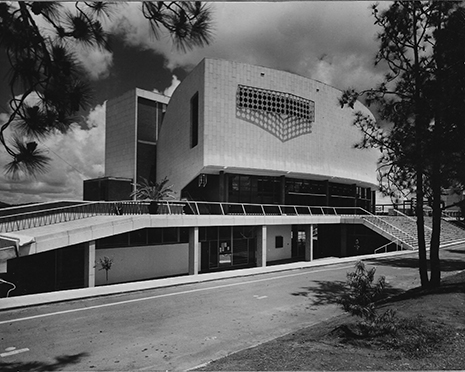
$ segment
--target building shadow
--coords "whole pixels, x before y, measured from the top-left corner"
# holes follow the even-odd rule
[[[376,259],[364,260],[364,262],[369,263],[376,266],[386,266],[406,268],[419,268],[419,261],[418,257],[392,257],[390,258]],[[465,261],[457,259],[441,259],[441,271],[446,272],[464,270],[465,268]],[[430,268],[430,263],[428,258],[428,271]]]
[[[393,303],[404,300],[409,299],[416,299],[431,295],[445,294],[452,293],[465,293],[465,272],[461,272],[442,279],[439,287],[431,289],[424,289],[420,287],[414,288],[394,296],[385,299],[380,302],[380,304],[386,304]]]
[[[312,302],[313,306],[314,305],[337,304],[340,297],[346,290],[346,283],[342,281],[316,281],[317,287],[302,287],[302,290],[298,292],[290,293],[294,296],[301,296],[309,298]]]
[[[348,290],[346,282],[340,281],[316,281],[317,287],[303,287],[302,291],[291,293],[294,296],[301,296],[309,298],[313,306],[323,305],[338,304],[343,294]],[[405,291],[387,284],[384,291],[383,298],[395,296]]]
[[[459,254],[465,254],[465,250],[452,249],[448,249],[449,252]]]
[[[9,363],[0,361],[0,371],[5,372],[29,371],[38,372],[56,371],[65,369],[72,370],[72,365],[76,364],[84,357],[88,356],[89,354],[85,352],[82,353],[69,355],[63,355],[55,357],[55,362],[50,363],[44,362],[35,361],[27,362],[13,362]]]

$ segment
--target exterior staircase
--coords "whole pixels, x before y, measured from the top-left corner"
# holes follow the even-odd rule
[[[371,215],[362,217],[364,225],[390,240],[397,243],[400,249],[417,250],[418,245],[416,219],[405,215],[400,214],[396,216],[379,216]],[[465,242],[465,229],[447,221],[442,218],[441,225],[441,238],[440,242],[441,246]],[[428,246],[431,239],[432,231],[432,217],[425,217],[425,239]]]

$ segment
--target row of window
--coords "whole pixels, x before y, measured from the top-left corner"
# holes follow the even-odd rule
[[[199,227],[199,241],[201,242],[221,240],[242,239],[251,239],[255,237],[255,226],[213,226],[211,227]]]
[[[164,244],[189,243],[189,228],[179,227],[172,227],[168,228],[148,228],[115,235],[96,240],[96,249],[108,248],[138,246]],[[222,227],[215,226],[211,227],[199,227],[199,241],[202,242],[217,240],[251,239],[255,237],[255,227],[251,226],[226,226]]]
[[[124,233],[96,240],[96,249],[123,247],[138,246],[150,245],[165,244],[188,243],[189,239],[189,232],[188,228],[173,227],[171,228],[149,228],[132,231],[128,233]]]
[[[242,202],[265,203],[272,203],[280,200],[281,188],[281,179],[278,177],[252,176],[240,175],[229,175],[229,201],[233,202],[238,201]],[[349,185],[330,183],[325,182],[299,179],[291,179],[285,178],[285,190],[287,194],[305,194],[317,196],[325,196],[328,194],[334,197],[357,197],[363,199],[370,199],[370,188],[356,187]]]

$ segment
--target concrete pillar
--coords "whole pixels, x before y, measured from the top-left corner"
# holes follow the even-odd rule
[[[225,190],[226,176],[224,172],[225,171],[220,171],[219,174],[219,178],[218,197],[218,201],[223,202],[227,201],[226,200],[225,195],[226,195]]]
[[[258,228],[257,237],[257,267],[266,267],[267,253],[267,226],[262,226]]]
[[[359,196],[357,190],[357,185],[355,184],[351,187],[353,187],[353,191],[352,195],[354,199],[354,207],[356,208],[358,205]]]
[[[279,202],[281,205],[285,205],[286,203],[286,192],[285,188],[286,180],[285,176],[280,176],[279,181],[280,179],[280,187]]]
[[[200,247],[199,240],[199,227],[193,227],[189,229],[189,275],[197,275],[199,271],[199,251]]]
[[[371,194],[370,207],[369,206],[368,210],[375,214],[376,212],[376,191],[371,191],[371,188],[369,189]]]
[[[313,225],[305,225],[305,235],[306,239],[305,244],[305,261],[313,261]]]
[[[331,200],[331,196],[329,182],[327,179],[325,182],[326,204],[326,206],[330,206]]]
[[[86,242],[84,247],[85,257],[85,264],[84,283],[85,287],[95,287],[95,264],[96,266],[95,259],[95,240],[91,240],[93,241]]]

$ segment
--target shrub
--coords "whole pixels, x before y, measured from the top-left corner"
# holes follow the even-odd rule
[[[108,282],[108,273],[111,268],[113,263],[113,259],[109,257],[105,256],[99,258],[99,264],[100,266],[99,270],[105,270],[106,274],[106,282]]]
[[[381,315],[377,314],[375,302],[381,298],[385,289],[386,283],[383,275],[374,283],[374,279],[376,268],[367,269],[362,261],[358,261],[355,265],[355,271],[347,274],[347,283],[348,289],[341,297],[338,302],[340,303],[345,311],[354,316],[360,317],[362,320],[359,324],[359,328],[364,335],[370,335],[382,333],[390,333],[395,331],[396,325],[395,310],[388,310]]]

